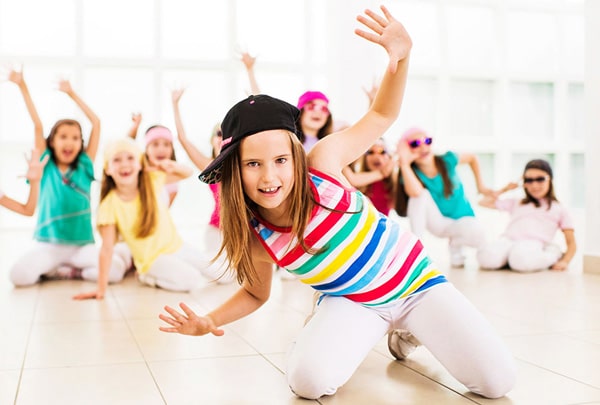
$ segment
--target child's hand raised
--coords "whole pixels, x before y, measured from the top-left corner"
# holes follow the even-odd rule
[[[388,70],[392,73],[396,72],[398,62],[408,57],[412,45],[412,41],[403,25],[392,16],[385,6],[380,6],[384,15],[383,17],[368,9],[364,12],[370,19],[362,15],[357,16],[357,20],[373,31],[374,33],[364,31],[356,28],[355,33],[369,41],[379,44],[385,48],[389,56],[390,60]]]
[[[168,306],[164,307],[165,311],[170,315],[160,314],[159,318],[170,325],[170,327],[159,327],[159,330],[169,333],[177,333],[194,336],[201,336],[210,333],[216,336],[222,336],[225,332],[221,329],[217,328],[212,319],[208,316],[200,317],[193,312],[186,304],[180,302],[180,306],[183,311],[183,314]]]
[[[409,145],[406,139],[400,139],[397,144],[396,151],[397,158],[399,167],[406,164],[410,164],[415,161],[419,154],[413,150]]]
[[[252,56],[252,55],[245,51],[240,53],[240,59],[247,69],[251,69],[253,68],[256,61],[256,57]]]
[[[163,171],[168,174],[171,174],[176,172],[177,164],[175,161],[168,159],[164,159],[156,162],[156,168]]]
[[[60,79],[58,82],[58,90],[67,94],[67,95],[71,95],[73,92],[73,90],[70,81],[66,79]]]
[[[29,159],[26,158],[28,162],[28,170],[26,176],[27,180],[31,182],[40,180],[42,176],[44,168],[49,159],[50,155],[47,155],[40,161],[41,152],[37,149],[33,149],[31,155]]]
[[[18,85],[19,87],[23,82],[24,84],[23,67],[21,66],[20,70],[12,69],[9,70],[7,77],[8,80]]]
[[[172,102],[175,104],[179,103],[180,100],[182,96],[185,91],[185,88],[178,88],[171,91]]]

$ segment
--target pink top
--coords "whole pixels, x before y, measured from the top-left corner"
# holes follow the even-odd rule
[[[549,210],[546,201],[541,201],[541,206],[536,208],[532,203],[522,205],[519,198],[511,199],[497,200],[495,205],[497,209],[509,212],[511,215],[509,222],[503,236],[507,237],[513,240],[537,240],[546,243],[551,243],[557,231],[562,230],[574,229],[572,218],[564,206],[557,202],[553,202]]]
[[[209,187],[212,193],[214,201],[214,208],[210,218],[209,225],[214,226],[212,227],[220,228],[220,195],[219,190],[220,188],[218,183],[213,184],[209,184]]]
[[[381,180],[371,184],[366,195],[370,199],[377,210],[383,214],[388,215],[391,209],[391,197],[386,189],[386,185],[384,181]]]

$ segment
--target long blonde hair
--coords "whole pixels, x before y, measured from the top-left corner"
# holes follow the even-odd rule
[[[223,238],[221,247],[218,256],[226,252],[230,269],[235,269],[238,281],[241,285],[245,280],[252,284],[257,280],[257,274],[252,262],[250,247],[251,240],[254,236],[250,228],[250,221],[254,217],[258,207],[244,192],[242,182],[240,158],[240,148],[223,162],[221,184],[221,226]],[[294,171],[294,183],[288,199],[291,199],[289,209],[292,221],[291,232],[305,251],[310,252],[304,240],[304,233],[310,219],[313,208],[316,203],[313,197],[304,148],[296,136],[297,135],[289,133]]]
[[[148,165],[147,159],[144,155],[141,161],[141,169],[138,175],[138,188],[140,200],[140,214],[137,219],[135,233],[136,237],[143,238],[150,236],[155,230],[158,220],[158,206],[154,188],[150,173],[146,168]],[[111,190],[116,189],[116,184],[113,178],[103,170],[103,174],[101,184],[100,201],[101,203]]]

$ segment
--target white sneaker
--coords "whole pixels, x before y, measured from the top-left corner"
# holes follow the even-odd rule
[[[41,277],[45,280],[75,280],[82,279],[81,274],[83,270],[67,265],[61,264],[54,269],[47,273]]]
[[[455,247],[450,246],[450,261],[451,267],[456,268],[460,268],[464,267],[465,261],[465,257],[463,254],[461,246]]]
[[[139,282],[145,285],[152,287],[156,287],[156,278],[146,273],[145,274],[141,274],[136,272],[137,278]]]
[[[403,360],[409,355],[421,344],[410,332],[406,330],[397,329],[388,333],[388,348],[391,354],[398,360]]]

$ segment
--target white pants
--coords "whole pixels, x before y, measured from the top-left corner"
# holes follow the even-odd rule
[[[199,287],[208,282],[228,283],[234,279],[234,275],[230,272],[225,273],[225,268],[219,263],[211,263],[209,258],[200,251],[185,243],[177,252],[170,254],[164,254],[159,256],[150,267],[148,271],[140,276],[140,280],[148,285],[155,286],[165,289],[175,291],[189,291]]]
[[[347,382],[374,346],[391,330],[402,329],[410,331],[442,364],[458,380],[474,393],[490,398],[497,398],[506,394],[515,385],[516,369],[512,355],[488,322],[464,296],[449,283],[443,283],[435,286],[421,294],[399,301],[395,305],[382,308],[368,308],[342,297],[325,296],[314,315],[301,331],[288,354],[287,369],[288,384],[293,392],[301,397],[312,399],[334,394],[338,388]]]
[[[507,265],[513,270],[523,272],[529,272],[547,269],[559,260],[563,254],[557,245],[551,244],[545,244],[541,241],[527,240],[522,240],[516,241],[503,237],[498,240],[487,244],[480,249],[477,256],[480,266],[485,269],[499,269]]]
[[[20,287],[33,285],[39,281],[42,275],[48,274],[61,265],[82,269],[82,278],[91,281],[96,281],[98,272],[99,250],[95,244],[80,245],[69,245],[41,242],[35,242],[34,246],[13,265],[10,270],[10,280],[16,286]],[[112,266],[109,275],[109,282],[113,283],[122,280],[124,274],[129,266],[126,262],[128,256],[120,250],[115,250]]]
[[[18,260],[12,266],[10,270],[10,280],[16,287],[24,287],[37,283],[42,275],[47,274],[61,265],[82,269],[82,277],[84,271],[91,269],[97,269],[98,265],[98,249],[95,244],[91,243],[86,245],[63,245],[55,243],[41,242],[35,242],[34,246]]]
[[[455,219],[443,216],[428,190],[423,190],[419,197],[413,197],[409,198],[407,210],[407,217],[409,218],[412,232],[421,239],[427,231],[438,237],[449,238],[449,243],[450,247],[455,247],[468,246],[478,248],[485,238],[484,228],[476,218],[471,216]]]

